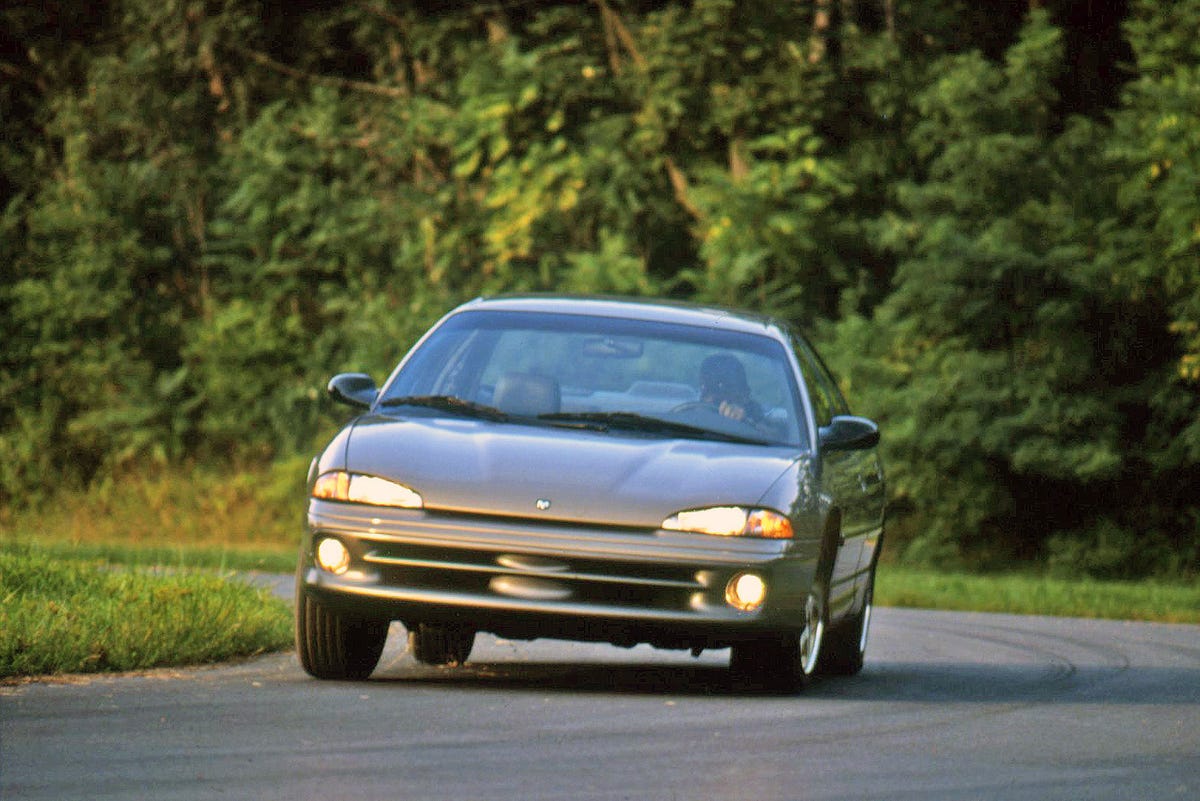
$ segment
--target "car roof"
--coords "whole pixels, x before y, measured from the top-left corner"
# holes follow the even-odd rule
[[[767,315],[715,306],[673,300],[607,296],[595,296],[551,294],[526,294],[481,297],[460,306],[454,311],[483,310],[554,313],[632,319],[708,327],[719,326],[732,330],[783,338],[786,325],[780,320]]]

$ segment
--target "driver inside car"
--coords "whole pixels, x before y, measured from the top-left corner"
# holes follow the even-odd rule
[[[760,405],[752,399],[744,366],[734,355],[721,353],[709,356],[702,362],[700,370],[700,401],[708,404],[725,417],[757,426],[765,422],[765,415]]]

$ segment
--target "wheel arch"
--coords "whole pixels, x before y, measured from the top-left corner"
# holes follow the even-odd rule
[[[838,549],[842,542],[842,514],[840,508],[834,507],[828,511],[822,528],[821,541],[817,564],[814,576],[814,581],[820,581],[828,593]]]

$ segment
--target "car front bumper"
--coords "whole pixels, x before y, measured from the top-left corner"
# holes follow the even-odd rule
[[[454,623],[516,639],[540,637],[603,641],[630,646],[644,641],[662,647],[720,647],[768,633],[795,631],[803,626],[803,607],[815,572],[820,543],[816,539],[778,540],[721,537],[662,530],[643,530],[365,506],[312,500],[308,511],[308,533],[301,549],[298,577],[300,588],[328,604],[358,614],[402,620],[408,627],[423,622]],[[768,587],[763,604],[753,611],[738,610],[725,599],[729,581],[744,572],[756,573]],[[317,541],[336,536],[351,553],[351,568],[338,575],[318,567],[314,555]]]

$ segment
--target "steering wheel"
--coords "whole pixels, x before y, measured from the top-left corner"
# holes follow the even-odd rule
[[[672,408],[670,413],[688,413],[702,410],[711,412],[719,415],[719,411],[709,402],[696,400],[694,401],[686,401]]]
[[[703,426],[731,434],[753,434],[761,436],[762,432],[756,424],[744,418],[739,420],[722,414],[719,409],[710,402],[698,400],[681,403],[671,409],[671,414],[691,418]]]
[[[750,421],[744,416],[741,421],[721,414],[719,407],[703,401],[687,401],[674,407],[671,411],[672,415],[692,416],[707,427],[723,430],[727,433],[740,433],[771,436],[778,439],[781,434],[776,425],[767,420]]]

